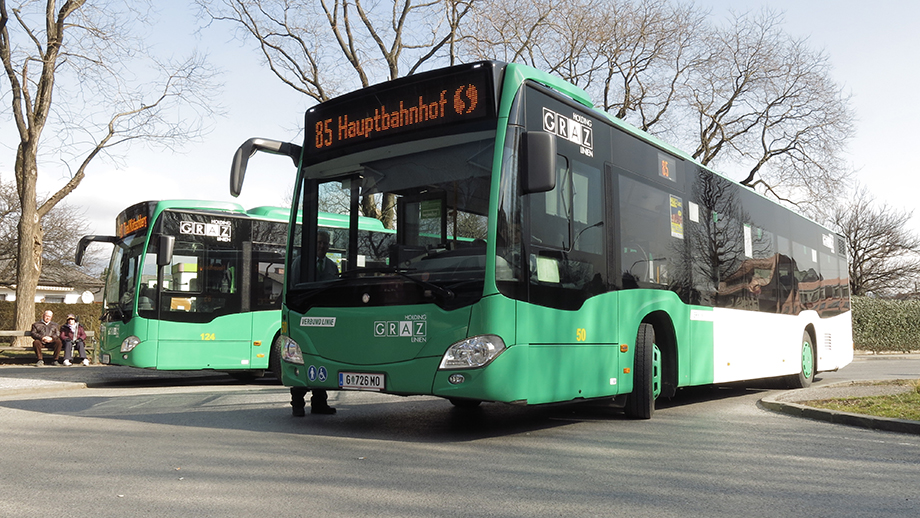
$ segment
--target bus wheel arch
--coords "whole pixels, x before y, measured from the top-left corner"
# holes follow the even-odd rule
[[[660,397],[670,398],[676,394],[678,383],[678,359],[677,336],[673,323],[669,315],[663,311],[658,311],[647,315],[643,322],[651,325],[654,330],[654,340],[660,355],[661,372],[660,376],[661,380]]]

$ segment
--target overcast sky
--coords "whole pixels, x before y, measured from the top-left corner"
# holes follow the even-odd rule
[[[757,10],[766,5],[785,12],[785,30],[792,35],[808,37],[812,47],[826,50],[834,67],[833,77],[851,93],[858,120],[857,135],[850,145],[849,162],[860,171],[858,177],[878,199],[898,208],[914,208],[919,184],[916,152],[920,138],[920,103],[917,99],[920,32],[914,27],[920,16],[920,2],[880,0],[868,4],[851,0],[698,0],[695,5],[712,11],[713,18],[726,19],[728,7],[740,11]],[[302,141],[303,113],[311,101],[279,82],[262,64],[253,46],[231,40],[229,25],[214,25],[194,35],[198,24],[187,2],[171,0],[161,3],[171,15],[157,30],[160,48],[184,56],[193,46],[210,55],[213,62],[224,70],[225,89],[220,95],[227,115],[214,123],[214,130],[200,143],[186,148],[181,154],[133,148],[120,165],[97,160],[80,186],[66,201],[73,207],[84,210],[96,234],[113,234],[115,215],[130,204],[151,199],[182,198],[233,200],[228,191],[228,171],[233,152],[243,141],[254,136],[293,141]],[[287,205],[295,171],[288,158],[261,155],[251,164],[239,203],[248,208],[259,205]],[[61,171],[41,171],[39,189],[45,193],[57,189],[64,183]],[[12,155],[6,142],[0,160],[0,173],[5,181],[12,181]],[[920,231],[920,211],[911,225]]]

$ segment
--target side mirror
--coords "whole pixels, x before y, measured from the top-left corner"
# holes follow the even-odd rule
[[[158,240],[157,261],[157,265],[160,267],[165,266],[170,264],[173,258],[173,255],[175,243],[175,237],[167,235],[160,235]]]
[[[230,175],[230,191],[232,196],[238,197],[241,192],[243,182],[248,164],[248,159],[257,151],[264,151],[273,154],[288,156],[293,160],[295,167],[299,165],[299,162],[302,151],[302,147],[295,144],[259,138],[253,138],[248,140],[239,147],[234,155]]]
[[[114,236],[85,235],[81,238],[76,249],[74,263],[78,266],[82,266],[83,259],[86,249],[90,243],[97,242],[116,243],[118,239]]]
[[[549,133],[541,131],[529,131],[524,133],[521,145],[521,177],[523,193],[528,194],[552,191],[556,186],[556,143],[555,136]]]

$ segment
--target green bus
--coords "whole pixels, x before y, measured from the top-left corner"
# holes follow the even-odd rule
[[[279,373],[281,310],[289,208],[259,207],[247,210],[235,203],[195,200],[147,201],[130,206],[116,217],[116,236],[84,236],[79,243],[75,263],[81,264],[87,246],[94,241],[115,244],[107,270],[99,350],[101,363],[164,370],[221,370],[240,378],[254,377],[268,370]],[[320,224],[333,238],[328,257],[340,262],[347,221],[338,214],[324,215]],[[365,217],[361,222],[362,232],[376,237],[365,241],[385,246],[395,233],[384,229],[379,220]]]
[[[331,195],[342,197],[349,224],[341,271],[336,278],[318,280],[313,260],[287,268],[282,311],[282,376],[284,385],[337,390],[370,390],[399,395],[435,395],[459,405],[476,405],[483,401],[528,404],[608,400],[635,418],[650,418],[657,397],[671,397],[680,387],[765,378],[783,378],[792,386],[808,386],[818,371],[835,370],[851,362],[853,349],[844,240],[839,235],[704,167],[680,151],[592,107],[585,91],[531,67],[488,61],[422,73],[365,88],[315,106],[306,112],[304,145],[259,139],[248,140],[236,153],[231,171],[231,194],[240,194],[248,157],[257,150],[289,156],[298,164],[288,256],[316,253],[321,206]],[[386,251],[368,257],[360,248],[359,218],[370,211],[393,216],[396,238]]]

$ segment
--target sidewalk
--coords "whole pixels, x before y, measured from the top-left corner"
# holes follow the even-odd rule
[[[766,409],[791,415],[830,422],[879,430],[920,435],[920,422],[898,419],[879,417],[811,407],[800,403],[809,401],[842,398],[855,398],[888,395],[910,392],[912,388],[908,387],[861,380],[814,386],[804,389],[799,389],[765,397],[760,401],[760,405]]]
[[[15,365],[1,365],[0,370],[0,398],[14,395],[27,394],[73,389],[97,388],[125,383],[171,383],[234,382],[225,372],[206,371],[160,371],[140,369],[129,367],[105,365],[76,366],[48,366],[42,367]]]

